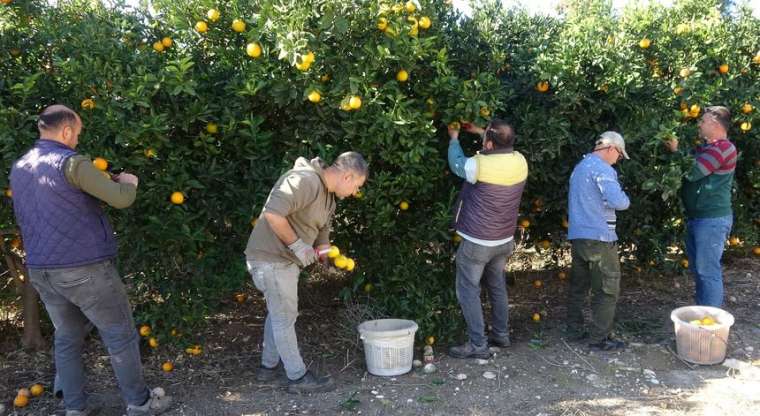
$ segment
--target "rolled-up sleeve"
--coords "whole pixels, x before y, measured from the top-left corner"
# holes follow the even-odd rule
[[[96,169],[91,160],[83,156],[77,155],[68,159],[64,167],[65,176],[68,182],[73,186],[103,201],[114,208],[121,209],[131,206],[135,202],[137,188],[134,184],[118,183],[112,180],[109,173]]]

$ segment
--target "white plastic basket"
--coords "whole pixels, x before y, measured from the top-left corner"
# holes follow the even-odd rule
[[[684,306],[671,311],[671,319],[674,324],[676,339],[677,353],[684,360],[697,364],[707,365],[718,364],[725,359],[730,328],[734,323],[734,317],[729,313],[719,308],[707,306]],[[713,327],[705,327],[691,324],[690,321],[700,319],[706,316],[712,317],[718,323]]]
[[[358,326],[360,337],[363,341],[367,369],[371,374],[379,376],[395,376],[407,373],[412,369],[414,340],[418,326],[414,321],[397,319],[382,319],[364,322]]]

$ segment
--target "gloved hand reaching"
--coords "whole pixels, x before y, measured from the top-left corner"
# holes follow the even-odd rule
[[[309,245],[299,238],[294,242],[287,247],[292,251],[302,264],[302,267],[306,267],[310,265],[318,260],[318,255],[315,249]]]

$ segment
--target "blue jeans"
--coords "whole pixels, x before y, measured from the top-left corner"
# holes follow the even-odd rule
[[[292,263],[272,263],[247,260],[247,267],[252,276],[254,284],[264,295],[267,307],[267,315],[265,320],[264,337],[262,352],[262,366],[273,369],[282,360],[287,376],[290,380],[296,380],[302,377],[307,371],[299,350],[295,327],[295,323],[298,316],[298,278],[300,271],[299,267]]]
[[[456,256],[456,294],[466,322],[468,335],[470,343],[477,347],[484,347],[487,343],[487,338],[484,333],[485,328],[480,294],[482,280],[487,290],[492,310],[492,334],[496,337],[508,337],[508,299],[505,275],[505,268],[507,260],[514,250],[514,241],[494,247],[487,247],[465,240],[460,243]]]
[[[689,269],[694,277],[696,285],[696,304],[710,306],[721,307],[723,302],[723,285],[721,265],[721,259],[724,249],[726,240],[732,227],[732,216],[712,218],[696,218],[687,220],[687,234],[686,247],[689,263]]]
[[[90,321],[98,330],[102,340],[109,352],[112,366],[124,399],[128,405],[142,405],[149,397],[150,392],[143,378],[138,335],[133,321],[131,308],[125,289],[113,261],[107,261],[73,268],[53,269],[29,269],[30,281],[39,293],[55,328],[54,351],[57,378],[63,391],[66,410],[84,410],[87,406],[87,398],[82,352]]]

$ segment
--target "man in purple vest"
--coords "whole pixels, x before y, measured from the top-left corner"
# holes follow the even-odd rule
[[[521,198],[528,174],[528,165],[523,155],[514,150],[515,134],[513,127],[502,120],[493,119],[485,129],[472,126],[467,128],[468,132],[481,135],[483,139],[482,151],[472,157],[466,158],[458,140],[459,130],[449,128],[450,143],[448,153],[449,166],[454,173],[465,180],[454,212],[456,233],[463,238],[456,255],[456,294],[466,322],[469,341],[462,345],[451,347],[448,355],[457,358],[490,358],[489,343],[499,347],[506,347],[510,345],[508,329],[508,301],[505,276],[505,265],[515,248],[514,237]],[[492,309],[492,330],[486,338],[480,292],[482,282],[487,289]]]
[[[101,207],[101,200],[116,208],[128,208],[135,200],[138,178],[128,173],[108,177],[94,167],[93,162],[75,151],[82,128],[82,121],[75,112],[61,104],[48,107],[40,114],[38,124],[40,138],[12,167],[10,178],[15,216],[24,242],[29,279],[39,294],[55,327],[55,361],[57,376],[63,392],[66,416],[80,416],[94,413],[93,407],[88,407],[82,352],[90,321],[97,329],[111,357],[111,361],[129,416],[157,414],[168,409],[172,398],[164,395],[162,389],[149,390],[143,378],[138,336],[125,289],[115,265],[117,245],[112,228]]]

